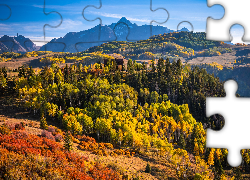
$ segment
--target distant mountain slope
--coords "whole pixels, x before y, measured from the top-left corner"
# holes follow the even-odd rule
[[[183,32],[164,33],[166,34],[155,35],[146,40],[142,40],[134,42],[120,41],[116,41],[105,43],[99,46],[92,47],[85,51],[87,53],[95,52],[99,51],[108,54],[113,53],[117,53],[123,55],[127,59],[132,58],[130,59],[137,60],[148,60],[153,58],[157,59],[161,57],[168,58],[173,58],[175,59],[179,57],[190,58],[196,56],[211,56],[218,55],[222,53],[231,52],[230,45],[224,43],[220,41],[214,41],[206,40],[206,34],[203,32],[199,32],[195,33],[182,31]]]
[[[139,26],[135,23],[133,24],[128,20],[124,17],[117,22],[110,25],[98,25],[88,30],[77,32],[69,32],[63,37],[57,39],[53,39],[48,43],[40,48],[41,51],[47,50],[50,51],[58,52],[62,51],[63,47],[63,43],[65,43],[66,47],[64,50],[66,52],[72,52],[83,51],[91,47],[100,45],[105,42],[115,41],[131,41],[146,40],[152,35],[164,34],[165,33],[174,32],[174,31],[162,26],[145,25]],[[98,39],[100,30],[101,31],[100,36],[100,41],[98,44]]]
[[[14,52],[23,53],[29,51],[35,51],[39,49],[29,38],[25,38],[24,36],[20,35],[16,37],[12,37],[5,35],[0,38],[0,53],[7,52]]]

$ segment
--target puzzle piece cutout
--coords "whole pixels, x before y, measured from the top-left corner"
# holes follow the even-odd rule
[[[238,87],[237,83],[233,80],[229,80],[225,82],[224,87],[226,91],[226,97],[206,97],[206,113],[207,117],[216,114],[221,114],[225,119],[225,124],[221,131],[215,131],[207,128],[207,137],[206,146],[210,148],[228,148],[228,161],[231,166],[235,167],[241,165],[242,158],[240,152],[241,149],[250,149],[250,144],[248,141],[250,134],[249,128],[250,126],[250,119],[249,115],[250,99],[248,98],[244,98],[236,97],[235,94]]]
[[[249,1],[245,0],[234,1],[232,0],[207,0],[207,5],[210,7],[214,5],[218,5],[219,4],[223,6],[225,10],[225,14],[223,18],[218,20],[212,19],[210,16],[207,20],[207,25],[206,32],[207,32],[206,36],[208,40],[231,41],[231,39],[229,31],[231,27],[235,24],[239,24],[243,26],[245,30],[245,34],[243,38],[243,41],[250,41],[250,28],[248,10],[249,12]]]

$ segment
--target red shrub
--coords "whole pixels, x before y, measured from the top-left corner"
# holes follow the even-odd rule
[[[64,150],[63,146],[59,143],[47,138],[29,134],[24,130],[15,130],[10,134],[0,134],[0,179],[53,179],[56,177],[60,177],[60,179],[68,179],[91,180],[113,180],[120,179],[118,173],[99,164],[97,164],[91,167],[85,167],[86,161],[88,161],[88,158],[73,152],[69,152]],[[44,136],[48,136],[46,135],[52,133],[47,131],[43,132]]]
[[[63,139],[63,138],[61,134],[57,134],[56,136],[55,134],[55,139],[57,142],[61,142]]]
[[[25,129],[24,125],[25,125],[22,121],[21,123],[15,124],[15,130],[24,130]]]
[[[49,126],[47,131],[52,132],[50,133],[55,133],[55,128],[50,126],[50,128]]]
[[[81,141],[90,142],[96,143],[96,140],[94,138],[87,136],[83,135],[83,136],[78,135],[77,138],[78,139]]]
[[[43,130],[41,134],[41,136],[55,141],[55,139],[51,132],[47,131],[48,130]]]

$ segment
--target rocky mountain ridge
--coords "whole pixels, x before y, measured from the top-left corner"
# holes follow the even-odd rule
[[[38,48],[30,39],[23,36],[17,34],[17,36],[12,37],[5,35],[0,38],[0,53],[7,52],[25,53],[26,52],[39,50],[39,46]]]
[[[154,35],[162,34],[167,33],[174,32],[174,31],[162,26],[145,25],[139,26],[136,24],[131,22],[124,17],[122,17],[117,23],[113,23],[110,25],[98,25],[88,30],[77,32],[71,32],[67,33],[64,37],[56,38],[58,39],[53,39],[48,43],[46,45],[42,46],[40,50],[44,51],[44,50],[56,52],[78,52],[83,51],[91,47],[100,45],[103,43],[113,41],[132,41],[145,40]],[[189,31],[185,28],[179,31]]]

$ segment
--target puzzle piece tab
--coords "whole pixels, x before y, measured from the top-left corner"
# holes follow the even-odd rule
[[[55,25],[45,24],[43,27],[44,39],[45,41],[46,35],[46,30],[45,32],[46,26],[47,26],[51,28],[55,28],[59,27],[62,23],[63,19],[62,15],[58,12],[56,11],[47,12],[46,9],[46,0],[44,0],[43,13],[47,16],[53,13],[58,15],[60,17],[60,21],[59,24]]]
[[[9,19],[10,18],[12,14],[12,10],[11,10],[10,6],[9,6],[6,4],[0,4],[0,21],[4,21]]]
[[[235,0],[207,0],[207,5],[210,7],[216,4],[216,5],[219,4],[223,6],[225,10],[225,14],[223,18],[218,20],[213,19],[209,17],[207,20],[207,26],[206,28],[207,36],[206,36],[208,40],[229,41],[231,40],[230,34],[229,32],[231,27],[235,24],[239,24],[243,26],[245,30],[245,34],[243,38],[243,41],[250,41],[250,30],[249,15],[248,10],[249,12],[249,1],[245,0],[233,1]]]
[[[231,166],[239,166],[242,160],[240,152],[241,149],[250,149],[250,143],[249,141],[250,133],[249,129],[250,125],[250,116],[249,112],[250,102],[250,98],[239,98],[235,97],[235,93],[238,87],[236,82],[234,80],[230,80],[225,82],[224,87],[226,91],[226,97],[206,97],[206,113],[207,117],[215,114],[219,114],[223,115],[225,119],[225,124],[221,131],[215,131],[207,128],[207,139],[206,146],[212,148],[228,148],[228,161]]]

